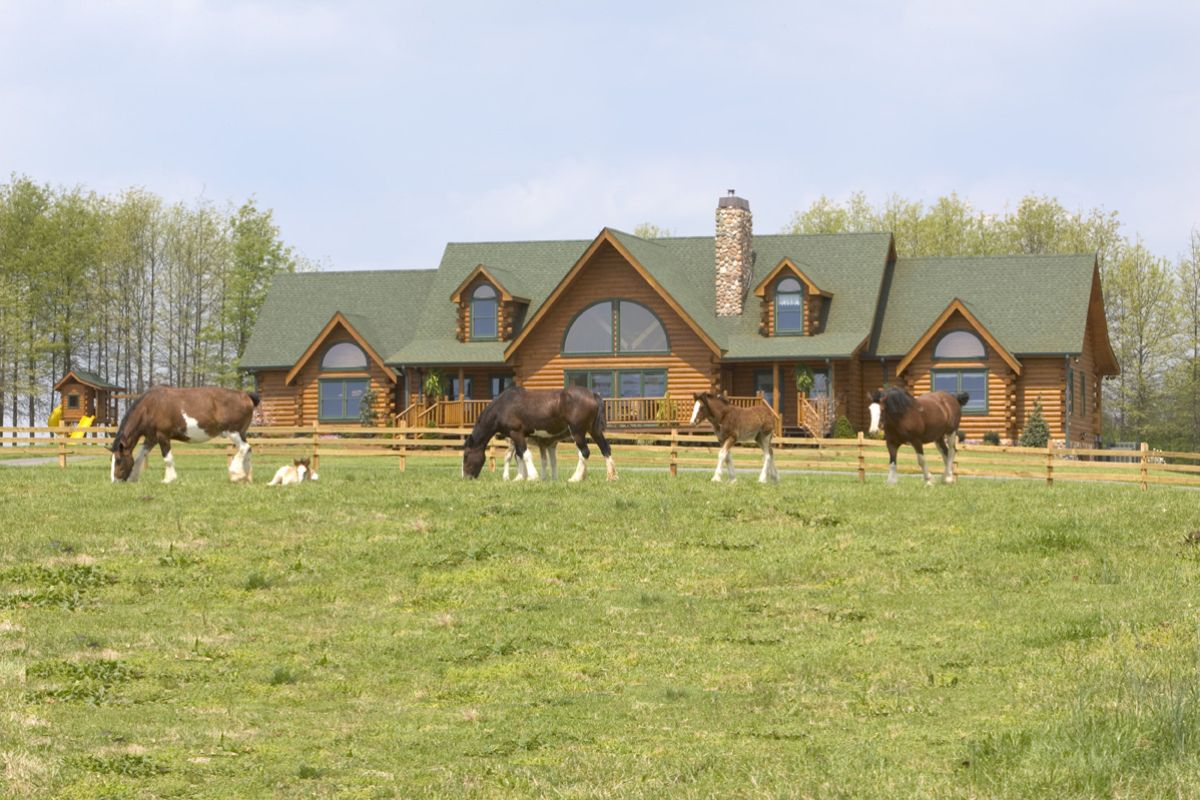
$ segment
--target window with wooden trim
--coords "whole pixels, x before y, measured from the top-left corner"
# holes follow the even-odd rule
[[[1067,392],[1069,413],[1073,416],[1078,415],[1078,399],[1076,370],[1072,368],[1068,368],[1067,377]]]
[[[937,360],[956,360],[960,361],[983,360],[986,356],[986,349],[981,339],[972,332],[964,330],[954,330],[943,335],[936,344],[934,349],[933,358]]]
[[[472,294],[470,318],[470,337],[472,341],[489,340],[495,340],[498,336],[498,296],[494,287],[487,283],[478,285]]]
[[[339,342],[328,348],[322,358],[321,369],[329,371],[348,370],[365,370],[368,365],[367,355],[358,345],[351,342]]]
[[[72,393],[67,395],[66,409],[76,409],[80,408],[80,394]]]
[[[966,415],[986,415],[988,411],[988,371],[984,369],[939,369],[932,372],[932,387],[934,391],[944,391],[954,394],[966,391],[969,395],[968,402],[963,406],[962,413]]]
[[[794,277],[789,276],[783,278],[776,283],[774,297],[774,334],[779,335],[794,335],[803,333],[804,319],[805,293],[804,285]]]
[[[362,401],[369,389],[369,380],[365,378],[354,378],[332,379],[323,378],[318,381],[319,387],[319,401],[318,416],[320,421],[355,421],[360,418]]]
[[[754,375],[754,391],[755,395],[762,393],[763,398],[768,405],[774,406],[774,397],[773,393],[774,387],[774,374],[772,370],[757,370]]]
[[[497,398],[502,392],[515,385],[515,381],[513,375],[493,375],[490,379],[490,393],[491,398]]]
[[[471,376],[465,376],[462,383],[456,375],[450,379],[446,399],[450,400],[471,399],[473,383]]]
[[[667,374],[665,369],[634,369],[632,370],[569,370],[565,372],[564,379],[565,386],[578,386],[592,390],[606,398],[619,397],[623,398],[640,397],[665,397],[667,390]]]
[[[637,353],[650,354],[669,352],[669,343],[664,325],[650,309],[638,303],[625,300],[606,300],[592,304],[580,312],[571,322],[564,337],[562,351],[563,355],[608,355]]]

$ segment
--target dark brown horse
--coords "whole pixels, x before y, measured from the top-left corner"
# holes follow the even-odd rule
[[[157,387],[148,391],[132,404],[121,421],[110,448],[112,452],[111,480],[137,482],[151,448],[158,444],[165,462],[165,484],[177,479],[170,441],[203,442],[220,435],[227,436],[237,449],[229,468],[230,479],[235,482],[251,480],[251,452],[245,436],[260,397],[255,393],[216,387],[179,388]],[[142,447],[135,460],[133,452],[140,440]]]
[[[779,474],[774,464],[772,442],[776,419],[773,411],[763,403],[749,408],[735,407],[723,395],[710,392],[694,393],[694,406],[690,424],[696,424],[698,420],[705,419],[712,423],[721,447],[712,481],[721,483],[723,466],[727,471],[730,482],[736,481],[731,452],[734,445],[739,442],[755,440],[763,450],[763,464],[759,479],[759,483],[778,482]]]
[[[616,480],[616,472],[609,445],[603,433],[606,426],[602,400],[599,395],[582,387],[573,386],[560,390],[526,390],[520,387],[510,387],[485,408],[464,444],[462,471],[464,477],[477,478],[483,466],[487,444],[497,434],[510,440],[518,458],[523,459],[527,478],[538,481],[539,475],[527,446],[527,438],[554,439],[565,434],[575,441],[579,457],[577,468],[569,481],[582,481],[586,475],[586,462],[590,454],[586,436],[591,435],[605,459],[608,480]]]
[[[953,464],[962,407],[969,401],[969,394],[965,392],[954,394],[942,391],[934,391],[915,398],[904,390],[895,387],[873,392],[869,397],[871,419],[870,432],[874,434],[883,428],[889,454],[889,472],[887,483],[893,486],[897,481],[897,451],[901,444],[910,444],[916,452],[919,464],[924,474],[925,486],[931,486],[932,482],[923,451],[923,444],[935,443],[944,460],[944,483],[954,483]]]

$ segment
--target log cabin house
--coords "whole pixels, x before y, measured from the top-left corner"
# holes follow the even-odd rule
[[[934,388],[970,392],[961,427],[970,440],[994,431],[1005,442],[1018,438],[1039,399],[1054,439],[1090,444],[1098,440],[1101,423],[1101,380],[1120,371],[1109,341],[1095,254],[933,258],[898,258],[891,233],[754,236],[749,203],[731,193],[717,202],[715,236],[644,239],[606,227],[592,240],[449,243],[437,269],[287,274],[275,278],[242,361],[262,396],[262,422],[279,425],[358,422],[365,397],[377,424],[470,424],[487,402],[510,384],[539,389],[584,384],[605,397],[610,424],[648,425],[687,420],[692,393],[715,387],[751,402],[766,402],[778,413],[783,429],[812,429],[814,404],[827,397],[858,431],[868,426],[867,392],[884,384],[900,385],[917,394]],[[796,392],[797,371],[813,376],[808,395]],[[429,374],[441,377],[441,396],[425,396]]]

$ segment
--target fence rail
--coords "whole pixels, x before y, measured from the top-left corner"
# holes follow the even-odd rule
[[[1108,481],[1138,483],[1142,488],[1156,484],[1200,487],[1200,453],[1150,451],[1144,443],[1138,451],[1050,446],[1043,448],[963,444],[958,447],[954,474],[975,477],[1043,480],[1050,486],[1056,481]],[[394,458],[402,471],[410,458],[458,456],[469,427],[410,426],[402,420],[396,427],[363,427],[356,425],[275,426],[251,428],[249,436],[257,454],[312,457],[317,466],[322,458],[369,456]],[[681,469],[714,468],[718,446],[707,427],[692,428],[676,424],[664,430],[608,430],[605,435],[615,447],[618,465],[665,469],[673,476]],[[776,438],[776,465],[781,469],[815,470],[856,475],[860,479],[887,472],[888,462],[885,443],[859,435],[857,439]],[[103,455],[116,429],[112,426],[89,428],[81,438],[69,435],[78,429],[63,427],[0,427],[0,462],[16,457],[54,457],[64,469],[72,456]],[[758,447],[751,445],[736,448],[735,463],[746,478],[761,466]],[[223,453],[231,459],[234,450],[224,438],[201,444],[175,443],[179,452]],[[903,449],[899,461],[902,474],[919,473],[910,449]],[[503,453],[504,443],[494,439],[488,448],[492,468]],[[934,451],[928,455],[932,472],[939,472],[942,464]],[[570,442],[561,445],[568,451],[574,449]]]

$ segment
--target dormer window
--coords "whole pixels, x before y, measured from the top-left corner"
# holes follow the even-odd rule
[[[789,276],[782,279],[776,284],[775,295],[775,320],[774,329],[776,334],[803,334],[804,316],[804,286],[798,279]]]
[[[355,344],[350,342],[340,342],[330,347],[325,353],[321,362],[322,370],[336,371],[343,370],[367,370],[368,362],[365,352]]]
[[[470,316],[471,324],[470,338],[474,341],[481,340],[495,340],[498,336],[498,303],[496,290],[490,284],[480,284],[474,291],[472,295]]]

